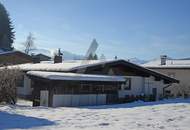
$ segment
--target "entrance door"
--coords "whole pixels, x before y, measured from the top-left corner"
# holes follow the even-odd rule
[[[49,92],[47,90],[44,90],[40,91],[40,106],[43,106],[48,107],[48,98]]]
[[[155,101],[157,98],[157,88],[152,88],[152,93]]]

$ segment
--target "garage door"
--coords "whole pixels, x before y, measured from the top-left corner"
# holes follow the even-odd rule
[[[106,94],[88,94],[84,95],[54,95],[53,98],[53,107],[68,106],[80,106],[95,105],[99,105],[106,104]]]

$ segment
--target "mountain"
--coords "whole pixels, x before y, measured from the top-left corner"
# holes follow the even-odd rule
[[[148,62],[148,61],[140,59],[139,59],[135,57],[136,58],[131,58],[127,60],[129,61],[136,64],[143,64],[147,62]]]
[[[84,58],[84,56],[72,53],[68,51],[61,51],[63,54],[63,59],[66,60],[79,60]],[[31,50],[33,51],[29,54],[35,54],[33,55],[40,54],[40,53],[51,57],[52,57],[54,52],[56,51],[52,51],[47,49],[34,49],[36,50]]]
[[[66,60],[79,60],[84,59],[84,56],[76,54],[66,51],[62,51],[63,55],[63,59]]]
[[[84,56],[72,53],[68,51],[61,51],[63,54],[63,59],[66,60],[79,60],[84,59]],[[33,50],[30,54],[34,54],[34,55],[42,53],[40,54],[42,54],[52,57],[54,52],[55,52],[55,50],[51,51],[53,50],[43,49],[37,49]],[[143,64],[147,62],[148,62],[148,61],[136,58],[135,56],[134,58],[126,59],[129,61],[136,64]]]
[[[51,57],[52,57],[51,51],[46,49],[34,49],[30,52],[30,56],[31,55],[43,54]]]

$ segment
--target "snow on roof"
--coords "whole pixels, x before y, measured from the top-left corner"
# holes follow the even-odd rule
[[[15,68],[19,69],[23,71],[43,71],[60,72],[70,72],[74,71],[75,72],[77,70],[81,70],[87,67],[90,67],[98,65],[105,66],[103,65],[108,64],[110,63],[119,61],[126,65],[127,66],[132,67],[132,68],[137,70],[143,73],[157,77],[162,78],[166,81],[171,82],[178,82],[177,80],[169,77],[165,75],[154,71],[132,63],[128,62],[127,61],[118,59],[119,60],[70,60],[64,61],[61,63],[46,63],[28,64],[24,64],[11,66],[5,67],[10,69]]]
[[[66,60],[68,61],[64,61],[61,63],[57,63],[47,62],[32,64],[34,63],[23,64],[10,66],[7,68],[18,68],[24,71],[70,71],[74,69],[84,68],[85,67],[98,64],[107,63],[113,61],[113,60],[104,61],[102,60]]]
[[[69,80],[86,81],[105,81],[114,82],[112,81],[119,82],[125,82],[125,78],[122,76],[113,76],[99,75],[95,75],[83,74],[71,73],[55,72],[51,72],[35,71],[28,71],[27,73],[28,75],[40,77],[51,80]]]
[[[29,56],[30,55],[28,55],[21,51],[16,50],[8,51],[3,51],[1,48],[0,50],[0,55],[12,54],[19,53]]]
[[[161,59],[157,59],[153,60],[142,65],[143,67],[154,68],[190,68],[190,60],[175,59],[166,59],[166,65],[161,65]]]
[[[0,55],[13,53],[17,51],[3,51],[1,48],[0,53]]]

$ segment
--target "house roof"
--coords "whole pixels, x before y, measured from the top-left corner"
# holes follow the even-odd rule
[[[161,59],[159,58],[160,59],[156,59],[146,63],[142,65],[143,67],[152,68],[160,68],[165,69],[163,68],[172,69],[190,69],[190,60],[188,59],[166,59],[166,63],[165,65],[161,65]]]
[[[0,55],[3,55],[15,53],[22,53],[26,55],[25,53],[18,51],[4,51],[0,50]]]
[[[47,59],[51,59],[51,57],[41,53],[37,54],[32,56],[35,57],[42,57],[40,56],[47,58]]]
[[[23,71],[32,71],[30,70],[37,71],[49,71],[62,72],[66,72],[79,68],[88,67],[86,66],[94,65],[100,63],[108,62],[108,61],[92,60],[85,60],[87,61],[79,60],[67,60],[69,61],[64,61],[61,63],[45,62],[33,64],[33,63],[24,64],[9,66],[9,68],[18,68],[22,70]]]
[[[178,83],[179,81],[175,79],[163,74],[146,68],[124,60],[108,60],[104,61],[98,60],[89,60],[85,61],[79,60],[75,60],[77,61],[64,61],[61,63],[54,63],[56,64],[48,63],[28,64],[25,64],[13,66],[9,66],[9,68],[14,67],[20,68],[23,71],[45,71],[62,72],[77,72],[78,70],[87,69],[98,67],[103,67],[106,65],[111,65],[109,66],[118,65],[122,65],[130,70],[136,71],[139,75],[153,76],[157,79],[163,79],[165,82],[170,83]]]
[[[47,79],[52,80],[65,80],[82,81],[98,81],[115,82],[125,82],[126,79],[122,76],[115,76],[99,75],[94,75],[84,74],[70,73],[56,72],[52,72],[36,71],[29,71],[28,70],[27,75],[34,76]]]
[[[32,59],[32,57],[31,56],[24,53],[20,51],[1,51],[0,49],[0,56],[9,55],[15,55],[16,54],[21,55],[30,59]]]

